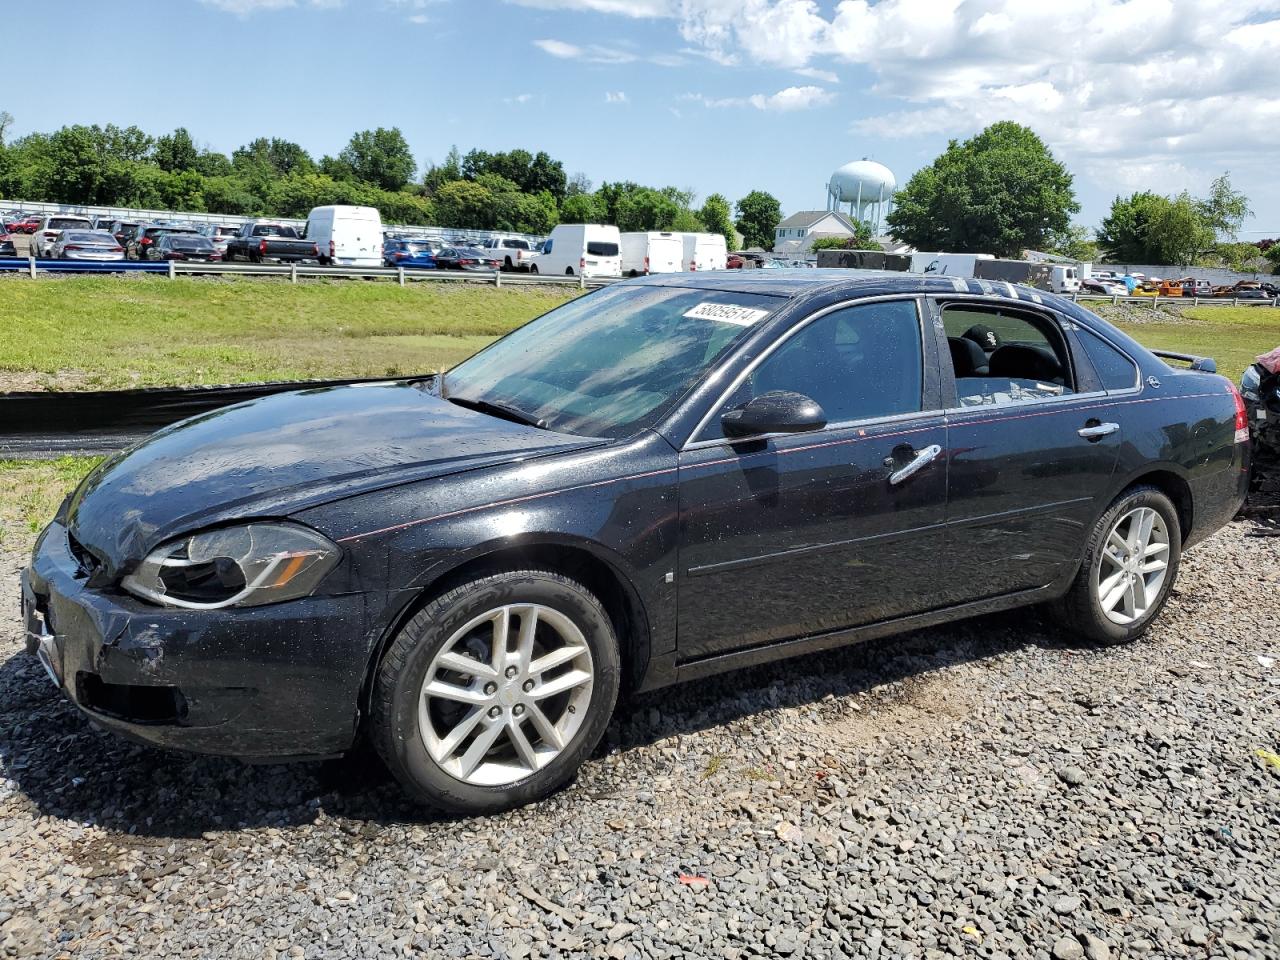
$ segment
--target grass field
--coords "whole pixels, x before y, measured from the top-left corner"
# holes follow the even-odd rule
[[[1242,373],[1253,361],[1255,357],[1280,345],[1280,308],[1209,306],[1185,309],[1181,320],[1171,316],[1167,322],[1117,323],[1127,333],[1149,348],[1164,349],[1212,357],[1218,362],[1218,371],[1238,383]]]
[[[219,281],[141,277],[81,277],[40,280],[9,278],[0,283],[0,389],[81,389],[178,384],[205,384],[349,376],[380,376],[429,372],[465,358],[493,339],[578,294],[577,290],[499,289],[468,285],[375,283],[362,281],[311,281],[295,285],[254,279]]]
[[[135,276],[0,280],[0,389],[82,389],[175,384],[201,384],[348,376],[385,376],[435,371],[465,358],[493,339],[576,295],[578,291],[419,284],[406,286],[360,281],[311,281],[295,285],[258,279],[177,279]],[[1102,306],[1099,310],[1145,345],[1216,357],[1220,371],[1236,381],[1253,357],[1280,344],[1280,309],[1214,306],[1187,309],[1182,313]]]
[[[91,457],[63,457],[55,460],[0,460],[0,483],[5,491],[0,497],[0,547],[20,551],[32,549],[35,535],[52,517],[62,499],[100,459]]]

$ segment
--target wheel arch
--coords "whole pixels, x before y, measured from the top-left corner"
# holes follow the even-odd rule
[[[1190,484],[1182,472],[1172,465],[1155,465],[1150,468],[1138,471],[1125,482],[1112,501],[1133,487],[1147,485],[1156,487],[1172,501],[1177,511],[1182,543],[1188,543],[1195,518],[1194,500]]]
[[[374,681],[386,651],[403,626],[433,599],[466,582],[503,570],[540,569],[562,574],[580,583],[599,599],[610,619],[619,643],[623,690],[634,689],[641,682],[649,663],[651,634],[649,617],[639,593],[621,567],[594,544],[548,535],[543,537],[527,536],[516,542],[509,541],[489,544],[456,557],[453,562],[432,571],[429,579],[387,625],[371,653],[361,688],[360,707],[362,717],[368,717]]]

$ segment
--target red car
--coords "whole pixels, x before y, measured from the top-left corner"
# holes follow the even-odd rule
[[[40,215],[28,215],[22,219],[15,222],[11,228],[11,232],[16,233],[21,233],[30,235],[34,233],[42,219]]]
[[[727,255],[726,268],[729,269],[742,269],[744,266],[744,260],[740,255],[731,253]]]

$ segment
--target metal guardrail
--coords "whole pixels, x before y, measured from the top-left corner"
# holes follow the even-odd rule
[[[25,258],[0,258],[0,274],[9,273],[37,278],[40,274],[90,274],[145,273],[171,277],[208,275],[223,276],[256,276],[285,277],[295,284],[301,278],[380,279],[396,280],[402,287],[410,282],[429,281],[483,284],[499,287],[512,286],[555,286],[594,289],[617,282],[619,278],[555,276],[484,271],[417,270],[400,267],[346,267],[299,264],[237,263],[196,263],[177,261],[156,262],[146,261],[80,261]]]
[[[1074,293],[1067,298],[1074,302],[1099,301],[1117,305],[1121,303],[1148,304],[1155,310],[1159,304],[1170,305],[1207,306],[1212,305],[1247,306],[1280,307],[1280,297],[1272,298],[1250,298],[1246,299],[1217,297],[1198,297],[1175,296],[1171,297],[1153,296],[1125,296],[1098,294],[1086,294]]]

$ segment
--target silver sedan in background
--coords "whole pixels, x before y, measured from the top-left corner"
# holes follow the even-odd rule
[[[63,230],[50,248],[50,256],[55,259],[98,261],[121,261],[125,259],[125,253],[123,248],[111,233],[104,231],[89,231]]]

